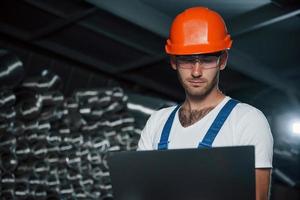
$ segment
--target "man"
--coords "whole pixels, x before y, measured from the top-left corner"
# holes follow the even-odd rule
[[[162,109],[152,114],[142,132],[138,147],[138,150],[169,149],[228,146],[255,145],[256,189],[256,200],[267,200],[270,183],[270,174],[272,166],[273,146],[273,140],[269,125],[263,113],[257,109],[247,104],[238,102],[223,94],[218,88],[219,76],[220,71],[224,69],[226,65],[228,57],[228,51],[231,47],[232,41],[222,18],[219,14],[207,8],[199,7],[194,7],[186,10],[178,15],[173,22],[170,32],[170,36],[165,47],[166,51],[170,56],[171,65],[173,69],[177,71],[179,80],[184,89],[186,94],[186,98],[183,104],[176,107],[171,107]],[[223,116],[223,120],[217,117],[220,112]],[[215,119],[218,123],[213,123]]]

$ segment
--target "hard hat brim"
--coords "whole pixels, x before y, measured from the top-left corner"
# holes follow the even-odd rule
[[[225,40],[212,43],[205,44],[189,45],[181,45],[171,44],[171,42],[168,38],[167,43],[165,46],[165,50],[167,54],[174,55],[184,55],[199,54],[203,54],[217,52],[230,49],[232,45],[232,39],[231,41],[229,34],[225,39]]]

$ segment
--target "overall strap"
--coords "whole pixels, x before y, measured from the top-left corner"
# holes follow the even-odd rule
[[[202,148],[204,147],[209,148],[211,147],[213,142],[223,125],[226,120],[235,106],[240,102],[231,98],[223,107],[219,113],[210,127],[203,139],[202,142],[199,143],[198,148]]]
[[[180,105],[177,105],[175,109],[172,112],[168,118],[166,122],[162,131],[160,141],[158,145],[158,150],[166,150],[168,149],[168,145],[169,141],[168,140],[170,132],[175,116],[175,115],[177,111],[180,107]]]

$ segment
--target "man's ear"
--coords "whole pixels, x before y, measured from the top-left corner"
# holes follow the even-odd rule
[[[221,54],[220,63],[220,70],[224,70],[226,66],[228,58],[228,52],[226,49],[222,55]]]
[[[175,56],[171,55],[170,58],[170,62],[172,69],[177,70],[176,61],[175,60]]]

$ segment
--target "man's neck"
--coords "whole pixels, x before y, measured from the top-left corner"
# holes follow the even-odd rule
[[[187,127],[199,121],[218,105],[225,97],[225,96],[221,91],[217,90],[215,90],[215,92],[208,95],[204,98],[189,98],[187,97],[183,105],[179,111],[179,120],[181,124],[183,127]]]
[[[225,96],[219,89],[215,90],[207,96],[203,97],[200,98],[187,96],[184,103],[182,107],[187,110],[202,110],[209,107],[216,107],[225,97]]]

